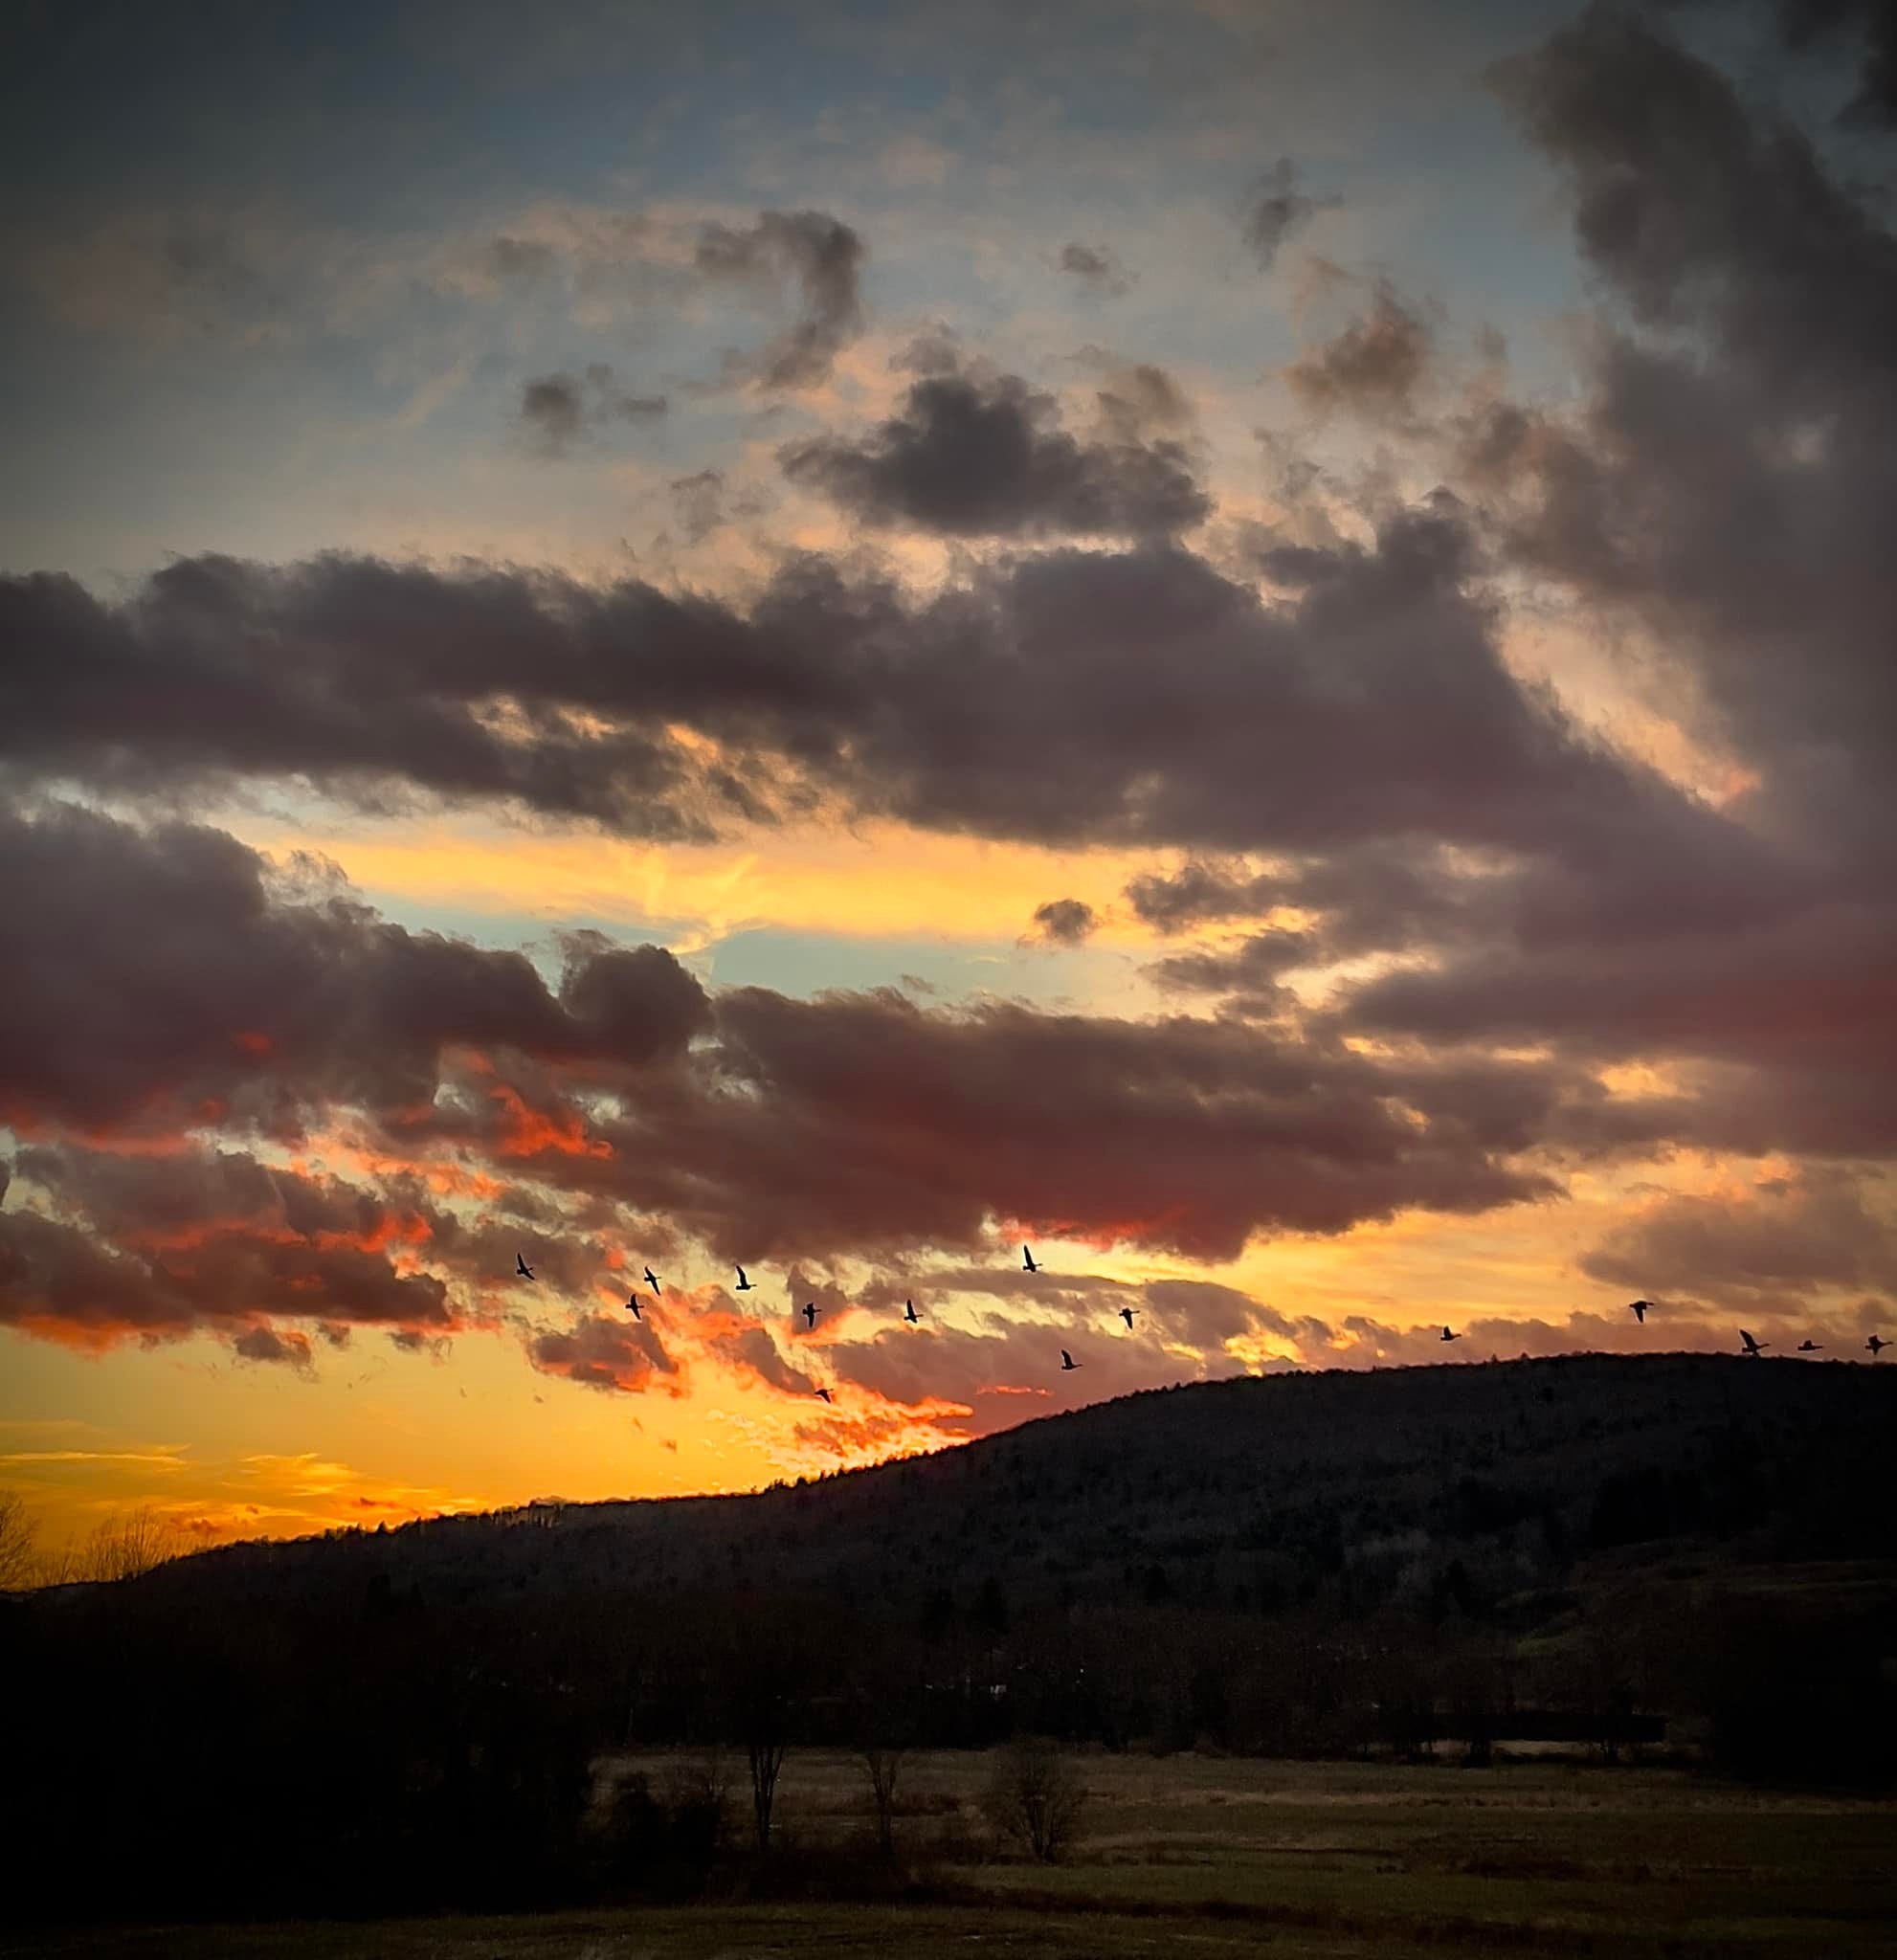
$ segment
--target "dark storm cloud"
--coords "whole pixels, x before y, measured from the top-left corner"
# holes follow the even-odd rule
[[[599,1180],[736,1258],[981,1244],[990,1218],[1032,1220],[1046,1234],[1105,1236],[1207,1257],[1233,1256],[1251,1234],[1279,1228],[1328,1232],[1408,1206],[1471,1212],[1548,1192],[1546,1180],[1492,1157],[1470,1122],[1454,1125],[1446,1149],[1390,1106],[1400,1081],[1345,1050],[1264,1038],[1235,1024],[1191,1020],[1126,1022],[997,1006],[962,1014],[922,1012],[895,993],[828,995],[810,1003],[747,988],[718,997],[718,1041],[694,1090],[675,1103],[646,1100],[651,1126],[600,1125],[611,1159],[563,1158],[547,1174]]]
[[[1290,158],[1283,157],[1260,177],[1252,192],[1243,222],[1243,236],[1261,269],[1270,270],[1282,246],[1305,228],[1320,211],[1336,206],[1337,198],[1314,198],[1299,189],[1299,169]]]
[[[1181,931],[1205,922],[1255,915],[1270,909],[1279,900],[1282,881],[1272,875],[1249,876],[1241,870],[1193,861],[1172,874],[1144,873],[1129,883],[1126,894],[1141,920],[1167,933]]]
[[[1091,935],[1098,923],[1094,909],[1082,901],[1063,899],[1041,904],[1034,913],[1034,923],[1040,937],[1052,943],[1063,945],[1079,945]]]
[[[1076,279],[1084,290],[1099,297],[1119,297],[1130,290],[1136,280],[1111,247],[1069,242],[1062,247],[1059,259],[1060,269]]]
[[[216,834],[174,828],[146,832],[68,811],[8,828],[0,863],[22,881],[0,899],[0,917],[33,922],[6,948],[16,1006],[5,1028],[6,1117],[26,1128],[134,1122],[148,1131],[205,1121],[292,1135],[305,1120],[367,1122],[390,1158],[443,1149],[581,1196],[609,1197],[743,1259],[981,1243],[995,1219],[1221,1257],[1266,1229],[1334,1231],[1414,1205],[1464,1213],[1546,1193],[1548,1180],[1504,1160],[1523,1135],[1507,1093],[1437,1071],[1391,1071],[1329,1043],[1264,1037],[1228,1021],[1121,1022],[997,1005],[964,1014],[920,1011],[897,993],[837,994],[804,1003],[755,988],[706,997],[667,953],[575,936],[557,996],[523,959],[403,931],[358,905],[297,903],[272,895],[254,854]],[[445,1300],[421,1312],[402,1281],[382,1303],[369,1282],[391,1283],[379,1244],[425,1223],[450,1272],[490,1283],[509,1276],[518,1245],[561,1286],[589,1284],[598,1255],[569,1234],[483,1225],[460,1238],[414,1194],[308,1193],[278,1172],[222,1155],[162,1169],[66,1163],[74,1202],[130,1245],[158,1245],[176,1219],[235,1218],[243,1230],[190,1257],[222,1313],[263,1309],[245,1286],[330,1262],[338,1319],[448,1320]],[[1443,1128],[1420,1131],[1396,1104],[1439,1104]]]
[[[179,825],[143,831],[64,805],[33,820],[0,811],[0,966],[8,974],[8,1013],[0,1020],[0,1120],[122,1123],[145,1111],[170,1122],[211,1101],[222,1115],[294,1134],[310,1109],[335,1100],[391,1111],[433,1098],[444,1045],[509,1048],[543,1058],[591,1056],[636,1068],[682,1046],[708,1013],[701,989],[667,954],[650,947],[624,951],[576,936],[560,996],[554,997],[525,957],[403,929],[346,901],[285,904],[273,896],[264,860],[223,833]]]
[[[576,586],[497,570],[444,578],[417,568],[331,556],[279,569],[215,557],[178,562],[152,575],[130,602],[108,607],[56,575],[0,581],[0,635],[14,653],[0,675],[0,768],[103,776],[127,789],[228,774],[297,775],[384,809],[409,787],[450,797],[497,796],[662,837],[703,834],[711,813],[755,812],[750,796],[737,781],[701,772],[659,733],[622,726],[605,736],[574,724],[573,713],[613,709],[614,674],[670,672],[648,707],[704,672],[710,701],[731,692],[718,670],[733,656],[768,694],[796,685],[789,674],[764,672],[746,625],[713,605],[670,599],[636,583],[604,599]],[[527,729],[513,735],[497,725],[491,708],[505,698],[531,705]],[[742,736],[746,682],[731,701]]]
[[[1177,989],[1270,996],[1276,992],[1280,976],[1287,970],[1320,962],[1323,944],[1316,933],[1275,929],[1250,936],[1238,948],[1217,952],[1205,951],[1172,956],[1153,964],[1152,973],[1162,985]]]
[[[520,417],[547,456],[564,456],[583,434],[614,421],[642,422],[665,415],[668,406],[665,396],[637,396],[623,389],[609,364],[591,364],[582,378],[561,372],[529,381],[523,388]]]
[[[913,526],[951,536],[1163,535],[1190,527],[1205,518],[1211,502],[1194,477],[1184,449],[1172,440],[1083,442],[1059,427],[1057,401],[1015,377],[927,376],[910,388],[904,410],[860,443],[815,437],[785,446],[779,460],[790,480],[815,489],[867,523]]]
[[[417,1191],[376,1191],[268,1164],[244,1151],[182,1146],[156,1153],[123,1153],[66,1143],[22,1147],[16,1164],[21,1175],[47,1191],[61,1207],[82,1212],[94,1231],[126,1249],[190,1244],[217,1230],[303,1239],[319,1246],[349,1244],[373,1250],[393,1242],[424,1243],[455,1225]]]
[[[1420,316],[1405,304],[1387,281],[1377,282],[1369,311],[1328,341],[1304,353],[1285,369],[1285,380],[1304,406],[1322,415],[1341,411],[1374,420],[1395,420],[1411,413],[1413,394],[1428,365],[1431,336]]]
[[[122,791],[251,777],[300,779],[378,809],[408,793],[499,800],[641,835],[696,836],[839,797],[862,813],[1033,842],[1310,851],[1399,837],[1633,862],[1653,847],[1642,826],[1688,823],[1685,798],[1594,745],[1511,676],[1499,654],[1464,517],[1450,500],[1391,517],[1374,543],[1301,553],[1286,598],[1269,603],[1187,552],[1156,544],[1118,553],[1066,548],[985,566],[928,599],[813,557],[790,560],[746,612],[629,580],[605,589],[502,569],[448,572],[333,555],[280,568],[210,557],[170,564],[116,604],[53,575],[0,581],[0,770],[109,783]],[[716,743],[719,756],[674,740],[674,724]],[[1001,708],[1032,742],[994,739]]]
[[[1601,1117],[1727,1148],[1880,1155],[1897,1147],[1897,1039],[1883,1003],[1897,993],[1897,871],[1887,789],[1897,759],[1897,670],[1888,657],[1888,511],[1897,492],[1897,246],[1876,208],[1838,184],[1798,129],[1742,103],[1728,79],[1635,17],[1598,8],[1500,73],[1502,93],[1573,182],[1577,237],[1604,297],[1579,408],[1570,415],[1496,403],[1466,426],[1462,462],[1492,504],[1505,547],[1521,567],[1643,632],[1670,678],[1669,704],[1757,774],[1723,819],[1625,805],[1618,850],[1603,826],[1554,863],[1424,892],[1413,919],[1437,954],[1427,969],[1392,972],[1356,991],[1339,1009],[1345,1026],[1432,1041],[1548,1043],[1574,1061],[1670,1059],[1686,1067],[1686,1091]],[[1148,911],[1173,925],[1224,905],[1232,881],[1184,875],[1150,888]],[[1376,908],[1350,904],[1350,852],[1332,860],[1347,888],[1320,928],[1347,951]],[[1248,893],[1304,902],[1292,880],[1262,880]]]
[[[1559,422],[1505,405],[1472,432],[1472,453],[1500,489],[1517,492],[1516,548],[1536,568],[1569,580],[1590,599],[1636,612],[1690,668],[1719,734],[1769,771],[1763,813],[1825,844],[1889,860],[1882,797],[1897,757],[1897,665],[1888,657],[1888,512],[1897,495],[1897,242],[1871,203],[1838,184],[1800,131],[1743,106],[1727,78],[1638,21],[1597,10],[1500,76],[1505,97],[1573,182],[1577,241],[1622,314],[1604,330],[1580,417]]]
[[[23,1211],[0,1215],[0,1323],[77,1346],[103,1346],[127,1336],[165,1341],[206,1329],[238,1336],[273,1317],[320,1319],[332,1325],[371,1325],[421,1336],[452,1332],[460,1321],[442,1281],[429,1273],[398,1273],[384,1254],[294,1238],[209,1231],[189,1245],[145,1252],[112,1251],[85,1227]]]
[[[798,320],[748,362],[747,370],[766,389],[795,390],[816,385],[828,375],[834,357],[860,332],[863,322],[859,281],[865,251],[861,239],[849,226],[823,212],[808,210],[794,212],[765,212],[748,230],[740,231],[722,224],[706,225],[700,234],[696,252],[697,270],[711,279],[749,283],[789,280],[796,286],[801,305]]]

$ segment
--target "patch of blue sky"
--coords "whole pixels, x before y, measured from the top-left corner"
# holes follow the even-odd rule
[[[1130,964],[1124,954],[1090,947],[1058,948],[1023,946],[1013,940],[950,941],[919,937],[865,937],[763,927],[728,933],[688,962],[717,987],[759,986],[805,998],[828,989],[859,990],[919,981],[918,1000],[968,1000],[984,994],[1030,1000],[1043,1006],[1090,1003],[1106,988],[1121,989]]]

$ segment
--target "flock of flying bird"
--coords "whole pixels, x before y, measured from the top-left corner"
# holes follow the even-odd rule
[[[1739,1329],[1743,1355],[1755,1358],[1765,1352],[1771,1344],[1758,1342],[1752,1333]],[[1628,1309],[1641,1325],[1657,1303],[1642,1299],[1630,1303]],[[1889,1343],[1873,1331],[1864,1344],[1874,1362]],[[813,1300],[798,1310],[813,1331],[820,1309]],[[531,1281],[536,1277],[522,1252],[517,1252],[517,1276]],[[735,1292],[755,1290],[743,1266],[737,1264]],[[1082,1367],[1065,1348],[1060,1349],[1062,1372],[1078,1371]],[[1129,1332],[1133,1329],[1137,1309],[1125,1304],[1116,1311]],[[639,1296],[635,1290],[624,1304],[636,1320],[643,1321]],[[1023,1270],[1032,1274],[1040,1272],[1030,1246],[1023,1245]],[[912,1326],[921,1323],[912,1300],[905,1300],[903,1320]],[[661,1293],[660,1282],[648,1264],[641,1275],[658,1298]],[[1795,1351],[1809,1354],[1825,1350],[1808,1337],[1801,1341]],[[1445,1325],[1440,1331],[1439,1341],[1446,1344],[1463,1337]],[[828,1404],[834,1401],[829,1388],[819,1385],[814,1392]]]

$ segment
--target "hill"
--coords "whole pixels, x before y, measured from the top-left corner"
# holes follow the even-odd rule
[[[531,1505],[496,1514],[424,1521],[391,1531],[226,1548],[155,1573],[145,1586],[206,1600],[354,1598],[371,1578],[441,1603],[503,1594],[767,1592],[837,1589],[896,1610],[995,1583],[1019,1604],[1175,1600],[1267,1610],[1329,1595],[1354,1611],[1421,1594],[1457,1561],[1497,1599],[1604,1551],[1674,1557],[1685,1547],[1714,1564],[1867,1560],[1897,1557],[1897,1515],[1873,1499],[1897,1469],[1897,1370],[1664,1353],[1244,1378],[1135,1394],[943,1452],[737,1497]]]

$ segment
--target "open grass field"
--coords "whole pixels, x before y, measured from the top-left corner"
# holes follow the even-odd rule
[[[926,1897],[903,1904],[771,1903],[578,1912],[548,1917],[33,1934],[13,1949],[24,1954],[125,1960],[170,1953],[322,1960],[388,1955],[391,1960],[691,1960],[802,1953],[962,1955],[1272,1954],[1294,1960],[1393,1954],[1887,1955],[1897,1950],[1897,1803],[1740,1791],[1675,1770],[1520,1762],[1489,1770],[1095,1756],[1081,1759],[1090,1796],[1082,1841],[1066,1863],[1049,1869],[988,1853],[974,1805],[989,1765],[981,1756],[926,1754],[904,1764],[899,1838],[922,1873]],[[861,1840],[866,1828],[860,1770],[846,1756],[815,1753],[787,1760],[777,1801],[787,1866]],[[658,1779],[679,1759],[627,1759]],[[725,1766],[733,1803],[744,1796],[741,1762]]]

